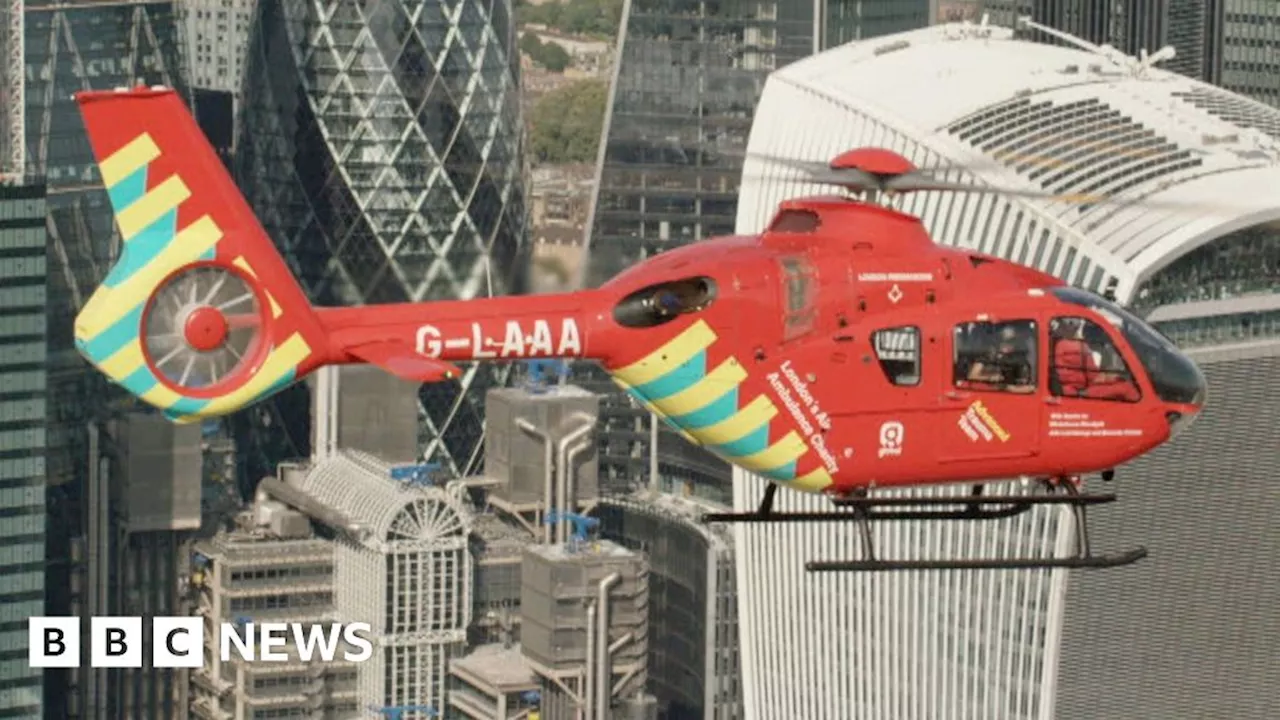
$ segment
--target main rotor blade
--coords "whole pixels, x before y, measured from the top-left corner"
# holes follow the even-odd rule
[[[824,184],[831,184],[866,190],[875,190],[882,189],[882,178],[867,172],[854,168],[832,168],[827,162],[807,161],[778,156],[748,154],[747,157],[751,157],[801,172],[808,180]]]
[[[1045,200],[1051,202],[1073,205],[1132,205],[1146,208],[1182,211],[1217,212],[1234,208],[1226,204],[1175,200],[1084,192],[1080,193],[1055,193],[1046,191],[940,180],[923,173],[914,172],[887,179],[885,183],[885,191],[890,193],[921,192],[933,191],[984,194],[993,194],[1010,197]],[[1240,210],[1247,209],[1241,205]]]
[[[790,181],[842,187],[854,192],[880,191],[890,194],[932,191],[1000,195],[1008,197],[1041,200],[1049,202],[1083,206],[1100,205],[1128,205],[1185,212],[1221,212],[1236,209],[1243,211],[1249,207],[1214,203],[1158,199],[1128,195],[1112,195],[1101,193],[1055,193],[1050,191],[944,180],[934,177],[934,173],[971,170],[966,167],[920,169],[900,175],[879,177],[856,169],[832,169],[825,163],[817,161],[805,161],[766,155],[750,155],[756,158],[801,172],[798,177],[778,178]],[[756,179],[764,179],[764,173],[752,172],[747,175]],[[1008,169],[1003,165],[993,164],[993,167]]]

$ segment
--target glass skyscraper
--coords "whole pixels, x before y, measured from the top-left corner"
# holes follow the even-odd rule
[[[119,240],[107,195],[103,187],[72,93],[136,85],[167,85],[186,95],[185,71],[173,1],[115,3],[26,0],[23,6],[26,76],[24,96],[27,170],[46,176],[48,195],[45,222],[48,247],[47,343],[48,403],[47,507],[48,512],[46,614],[61,615],[83,612],[90,588],[83,582],[87,509],[86,487],[90,448],[87,429],[90,420],[103,419],[130,405],[121,391],[88,366],[73,347],[73,319],[118,255]],[[90,703],[74,670],[47,671],[45,717],[75,717]]]
[[[595,287],[627,267],[658,252],[734,231],[740,175],[754,111],[769,72],[832,45],[928,25],[930,0],[823,0],[819,2],[699,2],[695,0],[631,0],[619,44],[618,60],[603,137],[604,150],[588,240],[587,285]],[[684,490],[727,505],[731,500],[728,464],[661,425],[655,433],[650,415],[619,392],[593,365],[576,368],[577,382],[605,395],[601,405],[600,460],[602,483],[615,488],[644,481],[657,471],[656,485],[670,489],[683,485]]]
[[[262,0],[252,29],[236,156],[237,181],[313,302],[324,306],[455,299],[523,291],[526,224],[517,59],[510,0],[413,3],[400,0],[305,3]],[[505,377],[503,368],[472,365],[460,381],[427,385],[421,390],[426,455],[460,474],[477,469],[482,459],[483,391]],[[307,445],[307,396],[297,388],[250,412],[258,466],[264,470],[280,457],[303,454]],[[263,422],[285,432],[263,432]]]
[[[1217,81],[1215,61],[1219,48],[1223,3],[1233,0],[1127,0],[1121,3],[1110,0],[983,0],[983,10],[989,14],[991,23],[1016,29],[1018,19],[1025,16],[1040,24],[1068,33],[1095,44],[1109,44],[1130,55],[1136,56],[1143,50],[1154,53],[1166,45],[1174,47],[1177,56],[1160,63],[1160,67],[1200,80]],[[1061,42],[1035,31],[1024,33],[1029,39],[1055,43]]]
[[[45,188],[41,182],[11,182],[0,179],[0,578],[0,705],[0,718],[35,720],[42,717],[43,670],[28,667],[27,617],[45,615],[45,486],[47,431],[46,313]]]
[[[1220,56],[1214,58],[1219,65],[1220,75],[1219,81],[1222,86],[1275,107],[1280,107],[1280,4],[1266,0],[1215,0],[1220,4],[1222,33]]]

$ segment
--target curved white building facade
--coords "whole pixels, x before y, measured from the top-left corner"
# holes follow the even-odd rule
[[[901,209],[920,216],[937,240],[1033,265],[1095,292],[1111,287],[1121,302],[1138,301],[1175,284],[1193,285],[1194,267],[1164,286],[1159,283],[1203,246],[1280,220],[1280,203],[1261,189],[1280,187],[1280,112],[1211,86],[1149,67],[1132,58],[1015,41],[1010,30],[950,24],[839,47],[773,72],[756,113],[748,152],[822,162],[857,146],[892,148],[922,167],[952,167],[944,179],[1043,191],[1115,195],[1144,201],[1142,205],[1111,202],[1087,206],[975,194],[922,194],[899,199]],[[784,717],[905,720],[943,718],[1054,718],[1067,571],[991,571],[807,575],[804,561],[849,559],[859,551],[855,529],[826,524],[736,525],[745,717],[754,720]],[[948,525],[934,522],[882,523],[876,530],[877,551],[883,558],[975,557],[1068,554],[1075,540],[1066,510],[1042,509],[1008,521]],[[759,233],[784,198],[831,192],[756,156],[744,165],[736,232]],[[1188,292],[1150,314],[1181,322],[1280,311],[1280,294],[1240,296],[1220,289],[1209,297]],[[735,509],[753,511],[764,489],[763,480],[736,470]],[[779,510],[828,509],[825,498],[779,492]],[[1247,321],[1229,332],[1259,334]],[[1272,235],[1243,242],[1273,243]]]
[[[344,533],[334,545],[335,605],[339,618],[356,618],[371,623],[375,656],[356,667],[362,717],[379,718],[384,715],[376,708],[425,705],[444,707],[449,661],[465,652],[466,630],[472,617],[472,557],[467,547],[472,518],[463,498],[461,484],[445,488],[416,486],[391,480],[389,465],[367,454],[347,450],[318,460],[298,488],[359,526],[359,540]]]

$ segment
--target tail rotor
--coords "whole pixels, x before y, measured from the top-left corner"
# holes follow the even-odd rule
[[[150,298],[144,317],[142,336],[145,358],[156,376],[185,394],[214,393],[220,388],[239,386],[260,359],[266,345],[264,331],[267,319],[261,291],[250,281],[227,267],[208,264],[191,266],[180,271],[161,284]]]

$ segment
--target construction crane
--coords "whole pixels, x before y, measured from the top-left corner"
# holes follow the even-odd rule
[[[572,524],[574,529],[568,544],[570,551],[577,551],[587,540],[589,531],[596,528],[600,525],[599,519],[569,512],[553,509],[546,513],[544,523],[552,525],[562,522],[568,522]]]
[[[389,474],[392,479],[410,484],[421,485],[427,485],[434,484],[435,479],[441,476],[442,471],[440,463],[432,463],[395,466],[389,469]]]
[[[0,149],[4,155],[0,160],[0,175],[11,173],[20,179],[25,171],[25,114],[24,91],[25,71],[24,46],[24,5],[22,0],[0,0],[3,4],[3,25],[0,29],[4,36],[0,46],[5,54],[0,60],[0,95],[8,98],[3,111],[4,117],[0,119],[0,127],[7,137],[0,138]]]
[[[541,394],[547,392],[549,384],[548,375],[554,374],[559,380],[560,384],[563,384],[568,373],[569,365],[566,361],[554,359],[534,359],[526,362],[527,372],[525,386],[528,391],[534,394]]]
[[[367,708],[373,712],[381,714],[388,720],[403,720],[405,713],[423,713],[430,718],[434,718],[439,717],[439,713],[433,706],[421,705],[408,705],[381,707],[375,705],[371,705]]]

